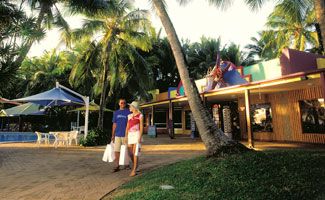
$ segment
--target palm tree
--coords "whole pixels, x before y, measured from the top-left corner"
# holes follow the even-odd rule
[[[271,35],[276,41],[274,42],[278,45],[278,49],[281,50],[285,47],[289,47],[294,48],[301,51],[305,50],[306,45],[310,44],[316,47],[319,47],[317,33],[314,29],[315,19],[315,14],[312,4],[303,8],[299,8],[299,4],[295,1],[288,0],[284,0],[279,4],[278,4],[268,18],[266,25],[272,30]]]
[[[325,2],[322,0],[314,0],[315,9],[316,17],[318,23],[317,26],[319,26],[320,32],[319,42],[321,45],[321,50],[325,51],[324,50],[325,44]]]
[[[68,77],[70,73],[72,66],[76,60],[74,56],[69,52],[62,51],[58,53],[54,50],[50,52],[46,52],[43,56],[36,58],[28,58],[24,60],[19,71],[21,82],[23,82],[23,88],[24,94],[20,94],[25,96],[41,92],[52,88],[55,86],[56,80],[63,84],[68,86]]]
[[[21,45],[21,41],[24,41],[34,39],[41,39],[44,35],[42,31],[35,30],[34,26],[35,20],[26,16],[22,9],[22,5],[18,6],[13,4],[6,0],[0,2],[0,62],[0,94],[6,95],[10,96],[11,92],[15,87],[17,71],[19,67],[16,62],[16,60],[19,55],[19,53],[22,49]]]
[[[215,64],[218,52],[223,51],[224,48],[221,47],[221,40],[219,37],[216,41],[216,39],[207,38],[203,36],[202,38],[201,36],[200,42],[196,42],[192,44],[187,44],[188,47],[185,51],[188,64],[189,71],[192,78],[199,79],[203,78],[206,75],[208,68]]]
[[[157,33],[154,31],[151,35],[152,49],[148,52],[139,52],[145,59],[149,66],[152,70],[153,74],[152,75],[156,83],[152,85],[152,89],[159,89],[159,91],[163,92],[168,90],[168,87],[176,87],[180,81],[174,57],[169,43],[166,37],[160,38],[161,30]]]
[[[208,111],[204,106],[202,102],[197,88],[194,83],[190,78],[184,54],[179,40],[173,25],[169,17],[165,7],[164,1],[160,0],[152,0],[153,5],[160,19],[167,34],[167,37],[170,43],[176,62],[177,66],[184,88],[186,95],[200,134],[203,141],[207,149],[207,155],[212,156],[224,153],[228,151],[236,152],[240,152],[247,149],[244,146],[228,138],[216,125],[213,120],[211,115]]]
[[[35,29],[44,33],[43,29],[47,28],[50,29],[53,25],[59,28],[64,34],[68,35],[70,30],[68,23],[65,20],[62,15],[60,10],[57,5],[60,1],[61,0],[28,0],[27,2],[32,11],[38,11],[38,14],[36,18],[35,17],[35,22],[34,27]],[[20,66],[23,61],[28,53],[30,49],[35,41],[39,40],[39,38],[30,38],[28,39],[23,41],[21,50],[19,56],[16,60],[15,62],[17,66]],[[21,4],[22,4],[27,0],[20,0]]]
[[[255,59],[255,63],[263,61],[272,59],[277,57],[278,53],[279,52],[278,47],[274,39],[274,36],[273,31],[261,31],[263,32],[258,32],[258,37],[251,37],[251,41],[252,43],[245,46],[245,49],[249,50],[248,57]]]
[[[303,10],[307,7],[311,7],[312,5],[315,12],[317,22],[317,26],[319,26],[321,34],[319,35],[322,37],[318,37],[320,45],[321,43],[321,50],[325,45],[325,4],[324,0],[274,0],[273,1],[278,3],[276,4],[283,4],[285,9],[283,11],[289,15],[295,10],[300,9],[298,10]],[[249,5],[252,10],[256,10],[262,7],[264,3],[268,1],[269,0],[243,0],[245,1],[247,5]],[[226,1],[224,0],[209,0],[210,3],[215,5],[219,7],[225,8],[232,4],[235,1],[231,0]]]
[[[130,87],[131,90],[133,86],[139,86],[144,89],[148,88],[148,76],[149,70],[147,69],[145,61],[138,52],[137,48],[147,52],[151,46],[148,32],[151,31],[151,26],[146,17],[147,12],[143,10],[136,10],[130,11],[132,8],[128,1],[120,0],[107,2],[108,7],[104,7],[96,12],[90,13],[84,13],[88,18],[83,25],[83,28],[77,30],[72,33],[72,38],[77,39],[84,37],[99,37],[100,39],[93,42],[90,48],[94,49],[86,52],[88,54],[85,58],[86,63],[81,66],[94,68],[88,64],[96,65],[96,55],[99,55],[101,69],[97,71],[98,78],[96,84],[101,91],[99,116],[98,121],[98,128],[103,129],[104,108],[108,99],[119,87],[123,86],[127,83],[133,83]],[[139,95],[143,95],[145,90],[139,90]],[[132,81],[137,77],[137,81],[133,82]],[[101,32],[101,36],[95,35]],[[81,69],[76,70],[74,71],[81,71]],[[79,9],[83,7],[76,7]]]
[[[237,66],[246,65],[252,64],[253,59],[249,57],[243,52],[241,50],[239,46],[231,42],[229,45],[221,45],[221,39],[214,39],[202,37],[200,42],[196,42],[192,44],[186,44],[185,50],[186,56],[188,62],[188,66],[190,73],[190,77],[197,79],[200,79],[206,76],[209,67],[213,67],[216,63],[217,55],[219,51],[220,55],[223,60],[231,61],[233,63]],[[183,47],[184,49],[184,44]]]
[[[69,79],[69,83],[77,90],[81,93],[92,98],[96,96],[94,91],[98,91],[98,88],[96,88],[96,81],[99,77],[101,66],[100,60],[101,46],[94,41],[91,41],[91,38],[84,37],[83,39],[76,43],[72,49],[72,51],[76,57],[76,61],[71,71]]]

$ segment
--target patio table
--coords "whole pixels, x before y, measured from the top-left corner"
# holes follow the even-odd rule
[[[60,142],[61,142],[67,146],[69,143],[69,137],[70,131],[53,131],[48,133],[52,135],[55,137],[55,140],[53,144],[55,147],[56,149],[59,143]]]

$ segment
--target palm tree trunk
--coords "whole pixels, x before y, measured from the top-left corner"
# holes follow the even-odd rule
[[[212,156],[225,153],[234,152],[241,152],[246,150],[247,148],[242,145],[241,144],[230,139],[218,128],[213,120],[211,115],[208,111],[203,105],[197,88],[194,82],[190,79],[182,50],[182,48],[172,23],[165,9],[164,3],[160,0],[152,0],[153,4],[156,11],[163,25],[165,30],[175,58],[177,67],[182,81],[187,98],[201,137],[206,147],[207,151],[207,156]]]
[[[106,105],[106,96],[108,84],[108,76],[107,78],[108,71],[108,67],[106,67],[108,65],[108,61],[107,63],[105,62],[104,72],[103,75],[103,85],[101,93],[100,104],[100,106],[98,120],[97,128],[101,130],[105,129],[104,128],[104,109]]]
[[[16,60],[15,63],[16,66],[20,67],[20,66],[24,60],[32,46],[35,40],[29,40],[31,39],[27,40],[25,45],[23,46],[19,56]],[[36,24],[36,28],[39,29],[41,28],[41,24],[43,20],[45,13],[46,9],[46,5],[44,4],[42,4],[41,7],[41,9],[37,18]]]
[[[104,109],[106,105],[106,95],[108,86],[108,82],[109,64],[109,54],[111,50],[111,41],[108,41],[104,51],[102,52],[103,60],[103,69],[104,67],[103,75],[102,79],[103,83],[101,94],[100,102],[100,106],[98,120],[97,128],[101,130],[105,129],[104,128]],[[115,32],[116,31],[112,30],[111,34],[115,34]]]
[[[325,47],[325,1],[323,0],[315,0],[314,2],[315,6],[316,18],[319,24],[321,32],[321,36],[320,41],[322,42],[322,46]]]

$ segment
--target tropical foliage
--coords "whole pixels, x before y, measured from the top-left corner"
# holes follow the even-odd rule
[[[260,31],[262,32],[258,32],[258,37],[251,37],[251,44],[246,45],[245,47],[248,51],[248,58],[251,58],[255,63],[260,62],[265,60],[269,60],[277,57],[279,50],[279,48],[275,41],[273,37],[272,31]]]
[[[40,39],[44,36],[42,31],[37,31],[34,27],[36,21],[32,18],[27,17],[23,11],[21,6],[13,4],[8,1],[1,1],[0,4],[0,69],[0,95],[7,95],[9,91],[13,90],[16,77],[16,73],[20,65],[17,62],[17,57],[19,56],[19,52],[23,49],[22,44],[24,41],[32,39]]]
[[[299,4],[295,1],[284,0],[284,1],[276,6],[274,10],[270,15],[266,24],[270,29],[272,31],[265,32],[266,35],[269,34],[275,38],[274,42],[278,45],[278,49],[280,50],[284,47],[289,47],[294,48],[301,51],[305,50],[307,45],[318,47],[319,43],[318,36],[314,25],[316,21],[315,17],[315,13],[313,8],[313,4],[307,5],[303,7],[299,7]]]
[[[217,55],[219,51],[221,59],[233,62],[237,66],[245,66],[254,63],[254,61],[250,54],[247,54],[242,51],[238,45],[231,43],[228,45],[223,45],[220,38],[217,39],[207,38],[203,36],[200,42],[196,42],[192,44],[190,43],[184,43],[183,48],[187,58],[189,72],[191,77],[195,79],[199,79],[203,78],[206,74],[209,67],[213,67],[216,63]]]
[[[65,20],[61,13],[60,9],[59,9],[57,4],[63,0],[56,0],[20,0],[21,5],[26,4],[28,5],[32,12],[31,16],[34,21],[34,25],[29,27],[32,27],[36,31],[31,35],[36,36],[40,34],[44,37],[45,35],[45,30],[55,27],[59,28],[64,34],[68,35],[70,31],[69,25]],[[24,60],[35,41],[39,41],[40,37],[32,37],[22,41],[22,48],[16,61],[16,65],[20,66],[23,61]]]
[[[152,30],[150,23],[146,17],[147,12],[143,10],[134,10],[130,4],[126,1],[120,1],[109,1],[109,7],[103,9],[99,9],[90,15],[86,11],[84,14],[88,17],[84,21],[83,27],[72,32],[71,40],[79,40],[85,38],[90,38],[94,37],[99,38],[92,41],[85,53],[79,57],[78,62],[74,67],[70,79],[77,87],[80,83],[76,82],[80,75],[87,73],[96,79],[95,89],[98,88],[97,93],[101,95],[100,100],[100,107],[98,125],[99,130],[103,128],[103,120],[104,108],[108,100],[111,96],[122,88],[128,87],[130,91],[134,92],[136,96],[146,96],[147,92],[150,88],[150,75],[151,71],[144,59],[137,50],[148,51],[151,47],[150,39],[149,35]],[[86,80],[81,75],[82,80]]]
[[[47,90],[52,89],[57,81],[64,85],[69,86],[68,78],[73,64],[75,63],[76,59],[75,55],[69,52],[64,51],[58,52],[54,50],[51,52],[46,52],[43,56],[30,59],[30,58],[25,59],[19,71],[19,76],[21,80],[24,93],[20,95],[25,96],[34,94],[42,92]]]

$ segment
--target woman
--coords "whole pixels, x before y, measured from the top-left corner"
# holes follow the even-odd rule
[[[131,170],[130,176],[135,176],[136,174],[136,170],[138,163],[138,157],[139,156],[135,155],[137,145],[138,143],[138,147],[140,146],[142,138],[143,130],[143,116],[139,110],[139,103],[135,101],[134,101],[130,104],[130,111],[132,112],[128,117],[128,121],[126,129],[125,140],[127,140],[125,142],[126,144],[127,142],[130,155],[130,157],[133,163],[132,172]]]

